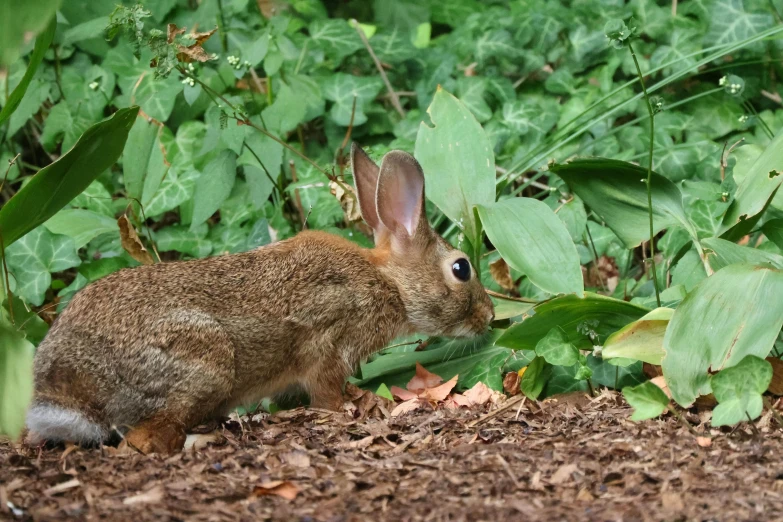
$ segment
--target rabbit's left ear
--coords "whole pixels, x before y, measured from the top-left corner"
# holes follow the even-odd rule
[[[391,151],[384,156],[381,164],[376,195],[376,206],[380,220],[391,232],[395,239],[404,241],[413,238],[421,227],[427,226],[424,206],[425,196],[424,175],[421,167],[412,155],[402,151]]]
[[[376,205],[376,195],[380,169],[355,141],[350,148],[351,165],[360,211],[363,219],[373,229],[376,245],[388,231],[380,219]]]

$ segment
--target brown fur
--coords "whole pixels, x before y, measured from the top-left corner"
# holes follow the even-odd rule
[[[412,238],[376,228],[377,247],[366,250],[340,237],[313,231],[302,232],[294,238],[244,253],[183,262],[165,263],[122,270],[87,286],[74,297],[37,350],[34,369],[35,385],[33,405],[53,405],[82,414],[108,433],[109,427],[132,428],[126,440],[142,452],[171,452],[182,447],[187,429],[237,407],[300,385],[310,394],[313,406],[334,409],[342,407],[342,385],[360,361],[403,333],[469,335],[484,332],[492,315],[492,304],[475,275],[467,284],[449,276],[448,267],[460,254],[429,228],[422,218]],[[358,184],[363,174],[356,171]]]

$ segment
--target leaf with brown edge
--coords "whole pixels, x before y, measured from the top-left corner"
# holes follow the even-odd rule
[[[287,481],[269,481],[254,487],[251,495],[257,497],[275,495],[290,501],[295,499],[299,492],[299,488],[291,482]]]
[[[502,288],[507,291],[515,290],[516,286],[511,275],[509,266],[504,259],[501,258],[489,264],[489,270],[494,281]]]
[[[351,186],[344,183],[339,183],[335,181],[330,181],[329,186],[331,194],[335,196],[343,210],[344,216],[347,222],[357,222],[362,220],[357,198],[353,188]]]
[[[145,248],[138,235],[125,214],[123,214],[117,221],[120,230],[121,242],[123,249],[137,261],[143,264],[150,265],[155,263],[148,250]]]
[[[174,24],[170,23],[167,27],[167,43],[173,43],[176,37],[181,34],[184,34],[185,30],[184,28],[179,28]]]
[[[201,62],[205,62],[210,59],[208,53],[203,49],[202,45],[216,32],[217,28],[208,32],[190,33],[184,36],[187,38],[193,39],[194,43],[187,45],[178,45],[178,50],[177,59],[183,62],[191,62],[196,61]],[[174,36],[178,33],[175,24],[169,24],[169,37],[172,38],[172,25],[175,31]]]
[[[455,375],[454,377],[445,383],[435,387],[428,388],[419,393],[419,397],[423,399],[439,402],[445,400],[457,383],[458,375]]]

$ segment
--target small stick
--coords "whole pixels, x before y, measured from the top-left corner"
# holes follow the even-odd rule
[[[700,436],[695,430],[689,422],[671,405],[667,405],[667,409],[681,422],[683,426],[687,428],[692,435],[696,436]]]
[[[391,85],[381,63],[375,54],[363,30],[358,22],[354,19],[352,19],[351,24],[355,28],[368,52],[373,60],[386,87],[393,106],[398,113],[404,119],[406,115],[402,107],[398,96]]]
[[[539,303],[536,300],[522,297],[513,297],[487,289],[486,290],[487,294],[494,297],[501,299],[520,302],[534,304]]]
[[[467,427],[470,428],[474,427],[479,424],[484,422],[489,419],[494,417],[516,404],[520,402],[526,398],[526,395],[520,394],[506,401],[506,403],[495,410],[467,424]]]
[[[762,396],[765,407],[769,409],[779,426],[783,428],[783,418],[771,402],[767,396]]]

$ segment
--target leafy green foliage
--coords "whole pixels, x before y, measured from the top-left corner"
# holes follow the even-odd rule
[[[654,418],[662,414],[668,407],[669,400],[665,393],[658,386],[648,381],[633,387],[625,387],[622,392],[625,399],[635,410],[630,420],[639,421]]]
[[[767,389],[772,378],[773,372],[770,363],[763,359],[749,354],[735,365],[724,369],[710,378],[714,397],[720,404],[714,409],[712,421],[713,426],[733,425],[746,420],[754,420],[760,416],[763,406],[762,395]]]

